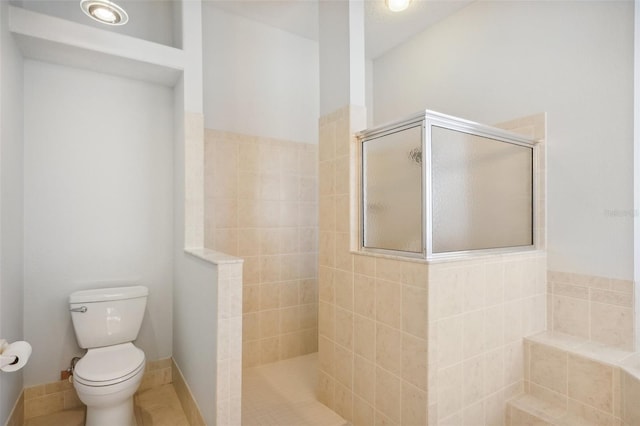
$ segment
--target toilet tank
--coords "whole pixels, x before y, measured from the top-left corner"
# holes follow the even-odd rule
[[[132,286],[128,287],[120,287],[85,290],[74,292],[69,296],[70,312],[76,336],[79,346],[85,349],[108,346],[129,342],[136,339],[143,319],[148,293],[147,287],[141,286]]]

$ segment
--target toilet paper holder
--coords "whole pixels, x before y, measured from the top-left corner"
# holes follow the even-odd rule
[[[2,354],[4,351],[8,346],[8,342],[4,339],[0,339],[0,368],[2,368],[6,366],[11,365],[17,364],[19,360],[18,356],[13,355],[9,356],[3,355]]]

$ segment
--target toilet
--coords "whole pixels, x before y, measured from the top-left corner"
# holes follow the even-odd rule
[[[138,335],[144,314],[149,290],[144,285],[76,291],[69,296],[70,312],[78,344],[82,348],[87,350],[86,354],[77,362],[73,371],[73,383],[79,398],[87,407],[86,426],[136,426],[133,405],[133,396],[141,382],[145,367],[145,353],[133,344]]]

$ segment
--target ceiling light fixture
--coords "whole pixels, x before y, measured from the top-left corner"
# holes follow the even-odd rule
[[[119,25],[123,25],[128,22],[128,16],[124,9],[111,1],[105,0],[81,0],[80,4],[81,8],[86,15],[95,20],[104,24],[117,26]]]
[[[395,12],[399,12],[404,10],[408,8],[412,0],[385,0],[386,5],[391,11]]]

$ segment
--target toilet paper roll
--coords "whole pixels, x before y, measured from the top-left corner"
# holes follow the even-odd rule
[[[5,372],[11,372],[16,371],[20,369],[26,365],[32,352],[32,347],[28,342],[24,341],[18,341],[8,345],[2,353],[3,357],[7,356],[8,357],[16,356],[18,358],[16,363],[14,364],[7,365],[1,368],[0,369]]]

